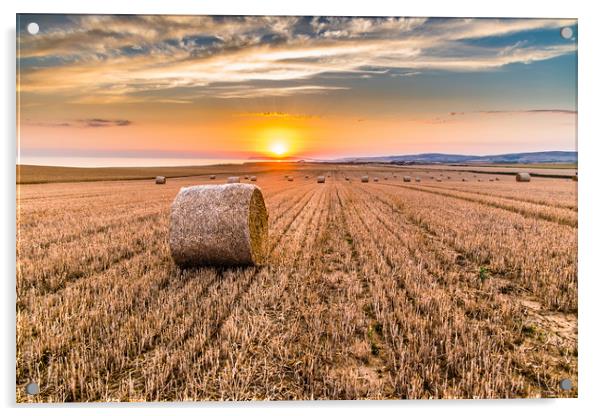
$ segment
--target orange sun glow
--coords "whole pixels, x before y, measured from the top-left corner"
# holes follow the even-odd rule
[[[287,153],[288,149],[288,148],[285,143],[281,142],[274,142],[276,143],[272,143],[270,147],[270,151],[275,155],[281,157],[279,156],[283,156]]]

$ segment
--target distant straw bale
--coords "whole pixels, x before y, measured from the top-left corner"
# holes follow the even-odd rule
[[[155,184],[166,184],[166,177],[164,176],[156,176],[155,180]]]
[[[317,183],[325,183],[325,177],[323,176],[318,176],[317,179]]]
[[[237,176],[227,177],[227,183],[239,183],[240,181],[240,177]]]
[[[171,254],[175,263],[182,267],[208,265],[231,266],[257,265],[265,263],[268,252],[268,215],[260,188],[250,184],[225,184],[223,185],[202,185],[182,188],[176,197],[171,208],[169,242]]]
[[[361,177],[361,182],[364,183],[368,183],[369,181],[369,176],[365,175]]]
[[[517,173],[515,178],[517,182],[530,182],[531,180],[531,176],[529,173],[521,172],[519,173]]]
[[[209,176],[210,180],[215,180],[216,179],[216,175],[211,175]]]
[[[290,182],[291,182],[295,179],[291,176],[289,176],[287,180]]]
[[[251,176],[250,179],[252,181],[257,181],[257,177],[255,176]]]
[[[374,177],[373,180],[374,182],[378,182],[379,180],[379,178],[378,177]]]
[[[421,182],[421,178],[420,177],[416,177],[415,180],[415,182]]]
[[[411,177],[409,176],[404,176],[403,178],[403,182],[411,182]]]

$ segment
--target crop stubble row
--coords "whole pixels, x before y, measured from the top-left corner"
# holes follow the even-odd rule
[[[483,263],[504,282],[533,292],[547,309],[573,310],[576,306],[576,283],[564,286],[565,296],[549,286],[557,265],[574,281],[573,246],[563,251],[556,246],[565,237],[571,245],[574,228],[465,200],[372,184],[359,189],[334,179],[325,185],[300,181],[294,188],[274,178],[262,182],[270,215],[272,262],[265,269],[177,271],[170,261],[166,241],[168,203],[179,187],[151,191],[146,221],[131,221],[144,216],[139,197],[111,211],[111,198],[105,198],[106,206],[79,240],[75,233],[46,233],[41,241],[35,241],[36,221],[22,240],[18,281],[17,400],[137,400],[475,397],[562,395],[553,384],[559,375],[576,377],[576,357],[563,367],[557,364],[548,372],[540,366],[558,361],[557,352],[542,348],[527,350],[520,305],[504,296],[499,285],[482,286],[472,269]],[[492,223],[501,219],[503,227],[519,227],[515,235],[526,235],[525,229],[539,232],[532,239],[554,233],[552,252],[560,259],[533,282],[527,281],[536,266],[525,257],[512,258],[521,247],[511,246],[512,235],[469,242],[467,238],[488,227],[505,234]],[[41,199],[38,214],[30,201],[32,214],[40,217],[40,228],[61,227],[61,222],[46,222],[43,210],[66,211],[61,200]],[[34,379],[39,381],[43,391],[34,399],[23,395],[23,384]],[[74,218],[91,213],[83,204],[73,206]],[[39,258],[49,258],[60,265],[46,266]],[[546,245],[535,248],[542,256],[550,253]],[[114,199],[128,198],[127,185]],[[464,264],[455,263],[460,253],[467,254]],[[79,261],[97,252],[96,261]],[[117,217],[107,229],[102,222]],[[69,247],[69,251],[53,251],[58,247]],[[132,241],[141,241],[133,250]]]

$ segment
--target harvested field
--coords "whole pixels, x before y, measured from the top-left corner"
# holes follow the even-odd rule
[[[71,171],[68,183],[17,184],[17,343],[16,394],[18,402],[50,401],[231,400],[574,397],[578,394],[577,359],[577,183],[569,179],[533,177],[529,183],[516,183],[513,175],[496,175],[484,170],[464,183],[456,168],[437,167],[445,179],[433,179],[420,167],[407,168],[283,163],[200,168],[197,176],[179,177],[176,167],[163,187],[145,179],[109,180],[88,170],[81,183]],[[169,252],[169,216],[172,201],[181,187],[222,182],[227,176],[257,174],[269,214],[269,259],[266,267],[178,269]],[[32,182],[57,182],[42,171],[28,170]],[[329,178],[321,185],[314,180],[287,182],[283,175]],[[26,396],[25,385],[32,380],[40,384],[40,395]],[[364,175],[388,177],[388,181],[361,183]],[[558,383],[568,377],[574,389],[562,392]],[[421,184],[404,182],[404,175],[422,176]],[[209,180],[209,172],[219,173],[220,181]],[[187,167],[181,176],[197,172]]]

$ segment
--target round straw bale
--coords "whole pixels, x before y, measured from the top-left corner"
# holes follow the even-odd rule
[[[305,175],[305,179],[309,179],[309,175]]]
[[[288,179],[289,182],[294,180],[295,179],[291,176],[289,176]]]
[[[325,183],[325,177],[323,176],[318,176],[317,179],[317,183]]]
[[[268,236],[268,215],[260,188],[250,184],[225,184],[223,185],[201,185],[181,188],[171,207],[169,243],[171,254],[176,264],[184,267],[206,265],[236,266],[264,264],[267,256]]]
[[[349,177],[345,177],[345,181],[349,181]]]
[[[374,182],[378,182],[379,180],[379,178],[378,177],[374,177],[373,180]]]
[[[257,181],[257,177],[255,176],[251,176],[250,179],[252,181]]]
[[[210,180],[215,180],[216,179],[216,175],[210,175]]]
[[[369,176],[365,175],[361,177],[361,182],[364,183],[368,183],[369,181]]]
[[[436,181],[438,182],[442,182],[442,179],[441,178],[437,178]]]
[[[164,176],[156,176],[155,181],[156,184],[166,184],[166,177]]]
[[[233,177],[228,177],[227,182],[228,183],[238,183],[240,182],[240,178],[236,176],[231,176]]]
[[[247,176],[246,174],[244,177],[245,180],[248,180],[249,178],[248,174]]]
[[[415,182],[421,182],[421,178],[420,177],[416,177],[415,180]]]
[[[411,177],[409,176],[404,176],[403,178],[403,182],[411,182]]]
[[[516,181],[519,182],[530,182],[531,178],[530,174],[529,173],[521,172],[516,174]]]

